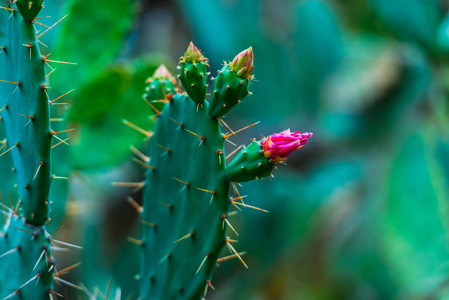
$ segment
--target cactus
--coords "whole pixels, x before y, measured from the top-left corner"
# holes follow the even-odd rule
[[[53,280],[55,268],[55,262],[52,255],[51,244],[56,242],[46,230],[49,218],[50,204],[49,194],[51,181],[56,177],[51,175],[51,140],[58,134],[50,129],[50,105],[53,101],[48,100],[45,66],[50,60],[41,55],[38,45],[38,39],[44,32],[36,36],[34,21],[42,7],[42,1],[14,1],[0,0],[0,44],[1,48],[0,59],[0,106],[1,120],[5,127],[7,146],[1,155],[12,155],[20,200],[16,207],[2,205],[2,212],[5,217],[5,227],[0,236],[0,262],[2,271],[0,275],[0,299],[8,299],[17,296],[23,299],[53,299]]]
[[[285,160],[287,155],[303,146],[311,134],[291,133],[287,131],[253,143],[240,151],[235,160],[226,166],[224,143],[226,139],[235,134],[224,135],[221,131],[220,123],[224,123],[220,118],[248,94],[248,83],[252,79],[253,55],[251,48],[240,53],[232,63],[225,65],[213,83],[213,94],[210,105],[205,99],[206,60],[191,42],[185,56],[180,61],[180,78],[187,93],[183,93],[178,87],[176,94],[167,94],[162,91],[163,85],[158,85],[159,95],[165,94],[163,111],[156,110],[152,102],[159,99],[146,99],[158,117],[149,150],[151,159],[143,157],[140,163],[147,168],[143,199],[143,207],[140,207],[143,236],[142,240],[134,241],[142,246],[142,268],[140,276],[140,299],[201,299],[211,286],[211,276],[223,248],[227,246],[231,252],[231,257],[237,257],[246,265],[232,244],[233,240],[227,236],[227,228],[234,230],[229,222],[229,213],[231,204],[245,206],[238,192],[235,199],[230,199],[230,188],[236,181],[246,181],[261,178],[270,175],[277,162]]]

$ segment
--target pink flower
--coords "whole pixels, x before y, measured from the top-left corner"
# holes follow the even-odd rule
[[[287,160],[287,156],[291,154],[292,152],[301,148],[308,142],[308,138],[314,134],[312,133],[290,132],[290,128],[280,133],[274,134],[269,136],[261,142],[263,153],[265,158],[270,159],[271,163],[276,163]]]

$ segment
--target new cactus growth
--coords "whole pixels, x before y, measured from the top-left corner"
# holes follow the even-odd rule
[[[5,128],[7,147],[1,155],[12,155],[20,200],[15,208],[2,204],[2,213],[5,217],[5,226],[0,234],[0,299],[18,298],[27,299],[51,299],[53,292],[53,274],[55,269],[51,249],[52,236],[46,232],[46,225],[49,219],[50,202],[49,195],[51,180],[51,142],[56,133],[50,129],[50,102],[48,98],[45,65],[49,60],[41,55],[38,45],[38,39],[33,22],[42,7],[42,1],[14,1],[0,0],[0,46],[2,50],[0,54],[0,107],[1,120]]]
[[[169,102],[168,97],[176,92],[175,89],[176,81],[174,77],[172,76],[164,65],[160,65],[156,70],[152,77],[148,78],[146,82],[148,85],[146,88],[146,92],[143,97],[148,101],[152,103],[155,107],[159,111],[163,109],[165,103]]]
[[[250,80],[253,78],[251,74],[254,66],[253,63],[254,60],[252,48],[251,47],[243,51],[236,56],[231,63],[225,65],[218,74],[213,83],[210,105],[210,112],[212,116],[221,117],[230,111],[233,107],[239,103],[249,94],[248,87]]]
[[[202,299],[211,285],[212,273],[223,247],[228,247],[233,257],[237,257],[246,266],[227,235],[228,225],[233,230],[229,222],[229,212],[231,204],[245,205],[240,196],[234,199],[230,199],[230,187],[234,182],[251,180],[270,175],[277,160],[274,155],[283,158],[307,142],[308,133],[305,139],[297,138],[303,134],[286,132],[281,140],[276,134],[261,142],[254,142],[245,149],[227,166],[224,145],[226,140],[236,132],[224,136],[221,130],[221,117],[248,94],[248,83],[251,78],[253,55],[251,48],[239,54],[234,62],[225,66],[213,82],[214,92],[210,105],[205,94],[191,87],[205,87],[206,69],[205,59],[192,43],[181,61],[180,76],[187,94],[178,89],[176,93],[171,96],[161,112],[156,112],[158,116],[153,137],[150,142],[150,158],[142,162],[147,168],[141,216],[143,237],[140,242],[142,249],[142,268],[140,276],[140,299]],[[264,143],[272,148],[264,147]]]
[[[204,57],[194,44],[191,42],[184,56],[180,58],[180,67],[179,65],[180,72],[179,77],[182,84],[189,96],[192,100],[198,103],[202,103],[206,99],[207,81],[208,74],[206,68],[210,66],[207,63],[208,59]]]

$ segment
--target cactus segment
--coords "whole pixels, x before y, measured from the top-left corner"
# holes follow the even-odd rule
[[[144,190],[144,199],[142,217],[143,226],[141,288],[141,299],[200,299],[209,280],[220,252],[226,243],[226,226],[224,226],[223,216],[227,217],[230,205],[229,190],[230,184],[225,177],[224,140],[222,136],[218,120],[209,116],[207,101],[200,106],[180,92],[165,107],[157,121],[153,137],[150,143],[151,164],[154,169],[148,169]]]
[[[204,57],[201,53],[201,51],[197,49],[193,43],[191,42],[184,56],[180,58],[180,72],[179,77],[182,84],[187,93],[193,101],[197,103],[201,103],[205,100],[206,96],[207,86],[207,80],[208,76],[207,67],[210,67],[207,63],[208,59]]]
[[[231,110],[236,105],[242,101],[249,93],[248,91],[249,79],[238,77],[234,71],[230,70],[229,65],[225,65],[219,72],[218,76],[214,79],[209,109],[209,112],[212,116],[219,117],[223,116]]]
[[[35,19],[43,7],[43,0],[17,0],[16,3],[20,13],[25,20],[30,21]]]
[[[15,213],[11,208],[8,208],[8,221],[4,232],[0,232],[0,263],[2,276],[0,276],[0,299],[7,299],[8,296],[14,299],[25,299],[46,300],[50,299],[49,293],[53,293],[53,275],[55,263],[51,251],[49,238],[50,236],[45,230],[45,226],[34,226],[25,224],[24,220]]]
[[[166,103],[170,101],[169,99],[176,91],[176,81],[169,71],[168,71],[164,65],[160,65],[156,70],[152,77],[148,78],[146,82],[148,85],[145,91],[144,98],[148,101],[153,104],[158,111],[162,110]]]
[[[201,62],[192,63],[188,62],[183,62],[180,67],[180,80],[191,99],[197,103],[201,103],[205,100],[206,96],[207,84],[207,66],[205,63]]]
[[[48,220],[49,206],[49,194],[51,179],[50,171],[51,167],[50,157],[52,133],[50,129],[49,102],[46,92],[45,60],[40,53],[33,24],[21,18],[15,10],[11,12],[0,8],[0,23],[2,27],[3,36],[0,36],[0,44],[4,50],[0,55],[0,95],[1,119],[5,127],[8,148],[12,154],[15,167],[20,200],[21,199],[24,217],[28,223],[40,226]],[[8,7],[7,1],[1,0]]]
[[[234,159],[230,162],[226,168],[226,176],[230,181],[239,182],[244,182],[248,181],[262,178],[271,175],[271,172],[275,166],[269,159],[265,158],[263,153],[262,146],[259,141],[255,141],[246,147],[241,150]]]
[[[181,80],[187,93],[181,93],[179,88],[176,94],[169,98],[162,111],[157,111],[158,116],[153,134],[150,141],[150,159],[144,157],[139,163],[147,169],[143,195],[143,207],[138,207],[141,217],[143,235],[141,240],[133,240],[142,247],[142,266],[140,276],[140,299],[149,300],[194,300],[205,299],[207,290],[211,283],[211,277],[221,250],[227,245],[233,256],[239,258],[243,265],[248,267],[231,244],[232,240],[226,236],[228,227],[238,235],[228,220],[230,205],[245,205],[235,200],[242,199],[234,182],[242,182],[270,176],[275,164],[286,160],[288,155],[304,145],[311,133],[292,132],[288,129],[278,134],[271,135],[261,141],[255,141],[241,151],[227,167],[224,145],[226,139],[258,123],[253,124],[234,132],[220,118],[248,94],[248,86],[251,76],[253,56],[251,47],[240,53],[231,65],[225,65],[214,82],[214,92],[210,103],[194,91],[188,89],[193,82],[203,84],[203,76],[198,76],[200,61],[192,61],[201,54],[192,43],[181,62]],[[232,134],[222,135],[220,123],[231,130]],[[239,198],[230,198],[230,184]],[[237,70],[246,77],[242,78],[236,75]],[[193,99],[192,94],[199,98]]]

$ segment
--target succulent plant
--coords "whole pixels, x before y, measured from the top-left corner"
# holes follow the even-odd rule
[[[229,64],[225,65],[213,82],[213,93],[210,103],[206,100],[207,60],[191,42],[185,56],[180,59],[180,78],[186,92],[170,84],[170,90],[166,92],[164,84],[153,84],[161,77],[158,71],[149,81],[150,87],[145,99],[153,109],[157,117],[155,129],[150,142],[150,158],[143,157],[140,163],[147,168],[144,190],[143,207],[139,208],[144,236],[138,243],[142,246],[142,267],[140,277],[140,299],[200,299],[206,295],[207,289],[211,287],[212,273],[223,248],[228,246],[231,257],[236,257],[247,266],[232,244],[236,241],[227,236],[227,228],[234,229],[229,221],[230,206],[246,206],[238,192],[235,198],[230,198],[230,187],[237,189],[236,183],[269,176],[278,162],[284,161],[289,154],[303,146],[312,134],[286,131],[252,143],[248,147],[244,147],[233,161],[227,165],[224,144],[227,139],[237,133],[223,134],[220,125],[225,124],[221,117],[229,111],[248,94],[248,83],[252,79],[253,59],[252,47],[243,51]],[[154,108],[155,103],[164,103],[162,110]],[[172,78],[161,66],[165,78]]]

